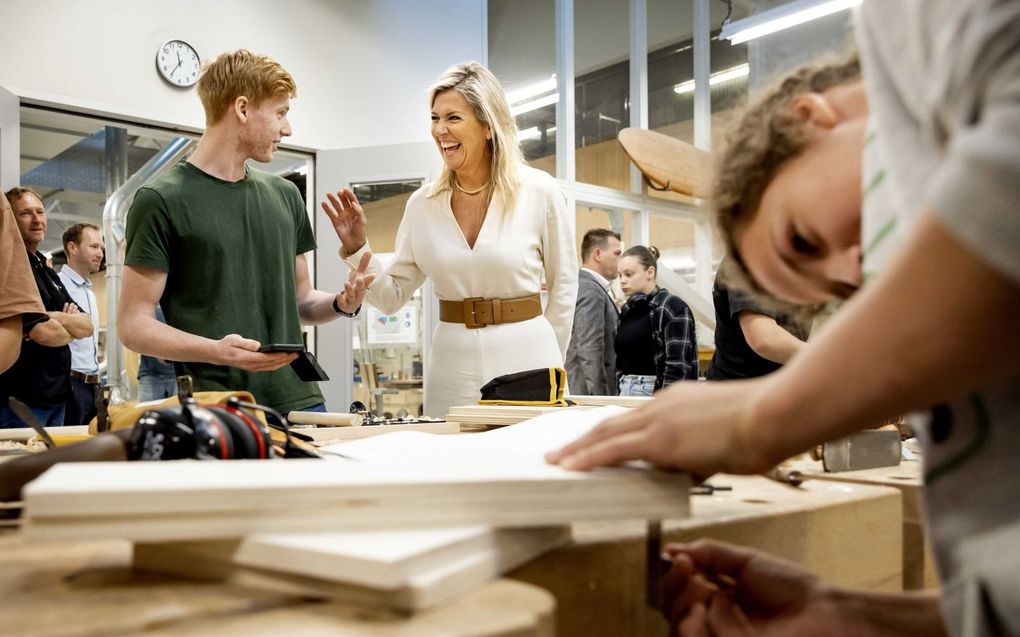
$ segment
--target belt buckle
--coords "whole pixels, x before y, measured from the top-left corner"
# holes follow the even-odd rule
[[[469,297],[462,301],[463,305],[464,323],[467,329],[476,329],[486,327],[486,324],[477,322],[476,317],[476,312],[474,308],[475,302],[484,301],[483,297]]]

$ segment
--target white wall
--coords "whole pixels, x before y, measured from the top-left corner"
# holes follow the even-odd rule
[[[195,46],[204,61],[228,49],[244,47],[275,57],[294,75],[299,97],[292,105],[293,136],[288,144],[312,149],[369,146],[429,140],[426,88],[448,65],[467,59],[482,59],[484,43],[484,0],[203,0],[3,0],[2,13],[4,29],[0,42],[0,84],[24,99],[67,105],[75,109],[112,114],[131,119],[200,129],[205,119],[195,89],[172,89],[157,76],[154,60],[158,47],[169,38],[182,38]]]

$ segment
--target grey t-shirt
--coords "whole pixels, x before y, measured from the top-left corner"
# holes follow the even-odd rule
[[[862,240],[866,278],[881,270],[925,211],[933,211],[941,225],[984,262],[1020,286],[1020,2],[1003,0],[866,0],[857,17],[857,36],[872,111],[864,158]],[[951,635],[1020,634],[1020,490],[1013,474],[1020,458],[1020,378],[1012,378],[981,389],[960,402],[912,415],[912,422],[924,446],[927,515],[943,586],[943,613]],[[1003,317],[1003,330],[1020,329],[1017,316]]]

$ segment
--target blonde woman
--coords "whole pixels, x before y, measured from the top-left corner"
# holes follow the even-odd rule
[[[394,259],[386,269],[374,258],[368,272],[378,275],[365,299],[384,312],[396,312],[429,276],[440,301],[440,323],[435,332],[425,380],[424,412],[431,416],[445,416],[450,406],[477,403],[482,385],[496,376],[541,367],[562,366],[570,334],[577,288],[577,265],[573,217],[552,176],[526,166],[518,144],[516,126],[502,88],[492,73],[478,63],[468,62],[448,68],[430,89],[431,133],[445,165],[439,178],[411,195],[397,234]],[[341,241],[340,257],[352,266],[370,249],[366,237],[366,216],[352,191],[345,189],[329,195],[322,205]],[[543,312],[539,296],[544,278],[549,301]]]

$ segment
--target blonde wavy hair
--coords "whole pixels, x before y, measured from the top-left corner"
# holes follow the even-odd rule
[[[793,307],[764,291],[752,278],[738,250],[735,236],[756,214],[764,191],[784,163],[802,151],[808,140],[808,129],[803,118],[790,107],[793,98],[804,93],[820,93],[839,85],[859,80],[861,76],[860,61],[855,52],[836,59],[825,59],[801,68],[786,76],[751,103],[726,133],[724,148],[717,156],[709,202],[732,262],[726,273],[728,283],[784,309]]]
[[[494,198],[498,198],[506,211],[512,210],[516,199],[516,192],[519,181],[518,168],[526,163],[517,138],[517,127],[504,91],[500,83],[489,70],[477,62],[469,61],[449,67],[429,89],[429,99],[430,109],[439,94],[451,90],[457,91],[471,107],[476,118],[490,129],[491,170],[490,175]],[[430,197],[453,187],[454,172],[444,164],[442,171],[429,193]]]
[[[268,56],[257,54],[245,49],[239,49],[220,54],[217,58],[204,66],[197,89],[205,111],[207,125],[216,124],[223,118],[237,97],[245,96],[255,108],[266,99],[285,93],[293,98],[297,96],[296,84],[292,76],[276,61]]]

